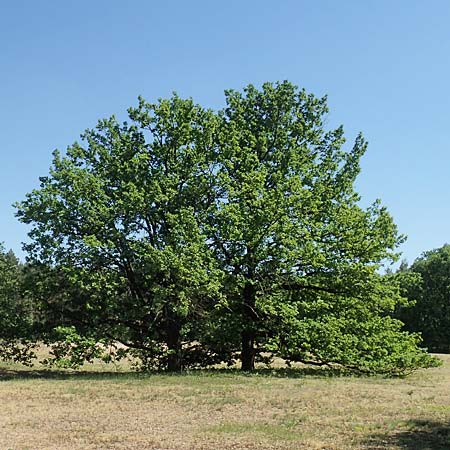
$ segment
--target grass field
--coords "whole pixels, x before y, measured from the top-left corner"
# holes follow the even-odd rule
[[[250,376],[231,371],[199,372],[181,375],[146,375],[116,371],[111,367],[88,366],[85,371],[75,372],[27,370],[5,365],[0,367],[0,449],[193,449],[343,449],[410,449],[421,450],[450,449],[450,357],[443,354],[444,365],[440,368],[420,371],[404,379],[394,379],[342,376],[321,370],[262,371]]]

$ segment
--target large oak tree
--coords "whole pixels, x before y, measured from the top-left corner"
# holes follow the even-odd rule
[[[433,363],[416,345],[419,337],[399,331],[402,324],[388,316],[400,298],[398,287],[377,273],[382,263],[396,258],[396,248],[402,240],[390,215],[378,201],[365,210],[353,185],[360,170],[359,161],[366,149],[366,141],[359,135],[350,149],[345,149],[343,128],[325,131],[326,102],[286,82],[264,85],[260,90],[250,85],[241,92],[226,91],[226,107],[216,114],[177,96],[150,105],[141,99],[139,106],[129,111],[132,124],[119,125],[115,119],[101,121],[96,129],[84,133],[85,145],[74,144],[63,157],[56,151],[49,176],[41,178],[41,185],[17,206],[19,219],[31,225],[30,260],[47,266],[63,280],[66,287],[61,315],[63,322],[95,340],[108,339],[135,349],[145,362],[160,362],[175,371],[191,363],[202,365],[217,361],[232,362],[239,351],[243,370],[253,370],[256,359],[270,353],[288,360],[323,364],[336,363],[361,370],[387,372],[403,371]]]

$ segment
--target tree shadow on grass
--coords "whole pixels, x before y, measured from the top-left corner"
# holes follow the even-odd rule
[[[210,370],[211,373],[232,373],[243,376],[262,376],[276,378],[288,378],[323,377],[327,378],[350,377],[368,377],[369,375],[338,367],[314,366],[305,366],[303,367],[281,367],[273,368],[269,367],[265,368],[258,368],[251,372],[243,372],[239,369],[233,368],[227,368]]]
[[[80,371],[74,370],[37,369],[14,370],[9,369],[0,369],[0,382],[5,381],[17,380],[46,379],[62,380],[75,379],[86,379],[99,380],[110,379],[133,378],[138,378],[144,376],[142,373],[134,372],[97,371],[90,371],[84,370]]]
[[[423,420],[411,420],[406,423],[405,429],[398,430],[388,435],[383,434],[379,434],[371,436],[363,448],[370,450],[376,450],[394,448],[398,448],[406,450],[450,450],[450,423],[445,423]]]
[[[94,380],[115,379],[136,379],[162,375],[175,377],[198,376],[202,377],[229,376],[257,377],[259,376],[275,378],[291,378],[295,379],[309,377],[331,378],[346,377],[364,377],[368,375],[363,375],[339,368],[321,367],[311,367],[307,366],[300,368],[263,368],[257,369],[251,372],[243,372],[239,369],[235,368],[221,368],[188,370],[180,372],[154,371],[143,372],[130,370],[128,371],[101,370],[88,370],[85,368],[79,370],[59,369],[26,368],[22,369],[0,368],[0,382],[4,381],[30,379],[53,379],[57,380],[74,379],[90,379]]]

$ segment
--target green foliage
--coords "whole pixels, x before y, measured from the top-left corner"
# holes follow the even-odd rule
[[[32,313],[29,302],[23,295],[22,289],[23,271],[23,267],[12,251],[6,252],[2,246],[0,246],[0,359],[7,361],[21,362],[25,364],[31,364],[34,357],[33,349],[34,345],[31,341],[31,335]]]
[[[450,353],[450,245],[446,244],[443,247],[426,252],[412,264],[410,268],[399,273],[403,276],[402,284],[410,303],[398,309],[397,314],[400,319],[404,321],[408,330],[419,332],[423,335],[424,345],[432,351],[446,353]]]
[[[53,329],[53,345],[50,353],[50,357],[44,360],[43,363],[52,366],[64,368],[78,368],[86,362],[91,363],[97,358],[106,358],[105,350],[98,341],[92,338],[82,336],[76,331],[75,327],[64,327],[60,326]]]
[[[317,99],[287,82],[263,85],[261,91],[250,85],[242,92],[226,91],[226,107],[217,114],[176,96],[151,105],[140,98],[138,107],[129,109],[131,124],[119,124],[115,118],[100,121],[96,129],[84,132],[84,145],[74,143],[63,157],[56,151],[49,176],[41,178],[41,186],[18,205],[18,219],[31,225],[31,242],[27,247],[36,279],[34,293],[41,315],[42,330],[60,343],[55,355],[71,355],[68,362],[87,358],[95,343],[119,342],[141,359],[144,368],[163,367],[174,370],[220,362],[234,363],[239,351],[243,370],[251,370],[269,351],[290,361],[331,362],[366,371],[397,372],[434,364],[417,346],[417,337],[401,332],[399,323],[387,317],[401,299],[398,283],[377,274],[382,262],[396,259],[396,247],[403,241],[386,209],[378,202],[363,210],[353,186],[360,169],[359,161],[368,146],[360,134],[350,149],[344,149],[344,128],[325,131],[326,98]],[[60,325],[70,332],[57,339]]]
[[[431,367],[440,365],[440,361],[423,351],[417,351],[416,347],[422,342],[419,335],[402,332],[403,322],[384,316],[368,315],[363,319],[344,316],[336,317],[331,315],[317,319],[302,319],[296,325],[295,332],[288,335],[283,341],[283,347],[279,353],[289,361],[300,361],[308,363],[329,365],[336,364],[365,373],[381,373],[393,375],[399,375],[406,374],[421,367]]]

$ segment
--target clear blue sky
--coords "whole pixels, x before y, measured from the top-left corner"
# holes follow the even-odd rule
[[[138,94],[151,101],[175,91],[213,108],[223,107],[223,89],[287,79],[317,95],[329,94],[329,126],[344,124],[350,146],[358,131],[362,131],[370,143],[357,185],[365,205],[378,197],[387,205],[401,231],[410,237],[401,250],[410,263],[424,251],[450,242],[450,26],[450,2],[446,0],[359,0],[201,1],[101,0],[55,1],[14,0],[0,4],[0,129],[1,133],[0,198],[0,241],[23,257],[20,242],[26,239],[27,228],[16,221],[12,204],[38,185],[38,177],[47,174],[53,148],[65,150],[85,128],[94,126],[97,119],[114,114],[124,119],[127,106],[135,105]]]

